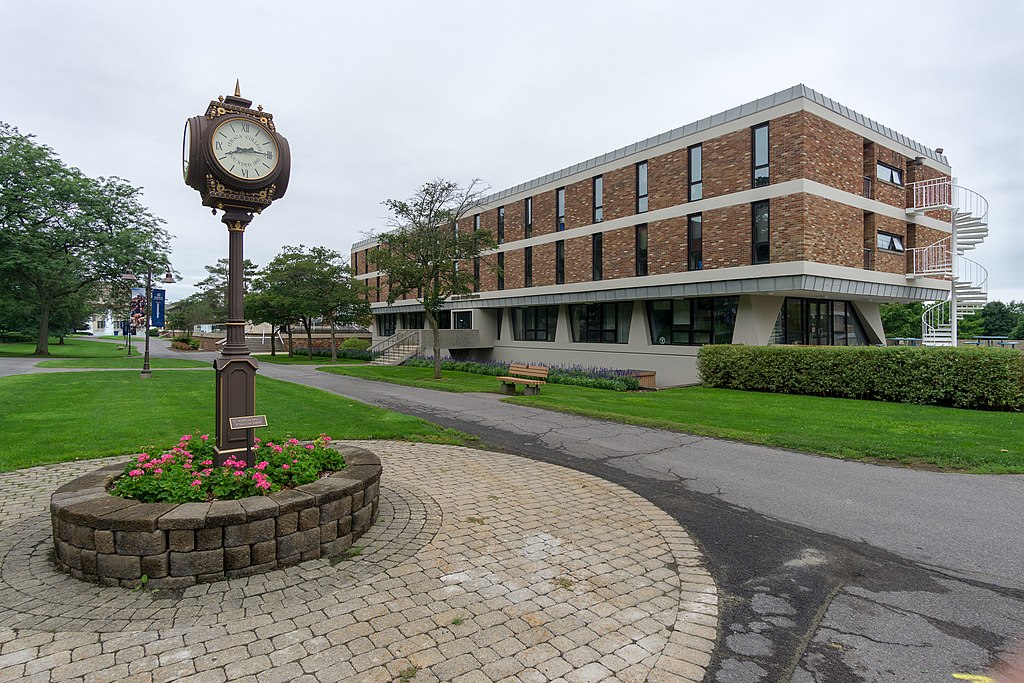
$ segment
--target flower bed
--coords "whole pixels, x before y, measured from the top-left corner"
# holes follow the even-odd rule
[[[178,588],[225,578],[249,576],[312,559],[340,555],[368,530],[378,514],[381,463],[375,454],[358,447],[329,444],[324,447],[344,457],[345,469],[297,486],[239,499],[176,503],[140,501],[111,495],[110,489],[127,468],[119,462],[65,484],[50,497],[56,565],[78,578],[108,585]],[[137,468],[137,459],[127,467]]]

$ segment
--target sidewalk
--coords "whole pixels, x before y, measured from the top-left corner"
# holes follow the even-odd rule
[[[717,634],[717,589],[688,533],[654,505],[618,486],[576,471],[513,456],[450,446],[389,442],[360,442],[380,455],[384,465],[380,517],[351,559],[315,560],[260,576],[202,585],[180,591],[131,591],[83,583],[55,571],[50,564],[49,494],[59,485],[103,463],[92,461],[33,468],[0,475],[0,672],[0,681],[331,681],[496,682],[701,681]]]

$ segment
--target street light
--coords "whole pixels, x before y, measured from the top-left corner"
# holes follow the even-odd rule
[[[140,378],[147,379],[151,378],[150,359],[150,327],[152,304],[152,267],[148,265],[146,280],[145,346],[143,367],[140,373]],[[161,282],[169,284],[175,282],[174,278],[169,269]],[[138,277],[130,271],[121,276],[124,280],[138,281]]]

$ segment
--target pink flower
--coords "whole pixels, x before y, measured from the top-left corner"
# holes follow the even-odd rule
[[[193,463],[187,462],[183,464],[183,468],[186,469],[192,469],[193,465],[191,464]]]
[[[312,444],[308,444],[304,447],[308,450],[314,450],[315,446]]]
[[[299,463],[297,459],[293,459],[292,463],[295,464]]]
[[[266,461],[261,461],[255,465],[255,469],[262,471],[263,470],[267,467],[269,463]]]
[[[191,486],[196,487],[200,486],[201,485],[201,481],[200,479],[196,479],[192,481]]]
[[[205,442],[209,440],[209,435],[207,434],[205,434],[201,436],[200,439]]]
[[[162,468],[157,468],[152,471],[156,474],[160,474],[163,472]]]
[[[183,442],[186,442],[192,439],[191,435],[183,435],[180,440]]]
[[[271,485],[269,481],[263,480],[261,481],[256,483],[256,487],[265,490],[269,489]]]
[[[147,454],[144,453],[137,456],[137,462],[142,463],[147,461],[149,457]]]
[[[289,469],[290,467],[291,466],[287,464],[283,464],[282,467],[282,469]]]
[[[240,477],[244,476],[244,472],[235,470],[234,475],[236,477]]]
[[[294,445],[299,443],[299,442],[296,438],[292,438],[288,440],[288,443]]]
[[[213,461],[209,459],[200,462],[201,465],[205,466],[209,466],[213,465]]]
[[[254,443],[258,444],[261,443],[262,440],[260,438],[256,437],[255,439],[254,437]]]
[[[283,447],[279,446],[273,446],[272,448],[275,453],[279,453],[283,452]]]
[[[134,477],[142,476],[144,473],[144,471],[140,469],[134,469],[129,472],[129,476]]]

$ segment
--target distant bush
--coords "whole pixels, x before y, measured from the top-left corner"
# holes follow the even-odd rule
[[[16,342],[20,343],[31,342],[37,341],[34,335],[16,331],[0,331],[0,342],[6,343],[9,342]]]
[[[374,354],[364,350],[353,350],[342,348],[337,351],[337,358],[350,359],[368,361],[373,360]],[[311,356],[331,358],[331,350],[328,348],[314,348]],[[299,347],[294,350],[294,356],[305,356],[309,355],[306,348]]]
[[[352,337],[344,340],[340,346],[341,350],[365,351],[369,348],[371,344],[370,340]]]
[[[703,386],[756,391],[879,400],[893,402],[941,405],[961,408],[1018,411],[1024,409],[1024,353],[998,348],[909,347],[819,347],[710,345],[701,348],[698,357],[698,368]]]
[[[530,365],[542,365],[549,368],[548,383],[562,384],[617,391],[640,390],[639,380],[632,376],[629,370],[622,370],[575,365],[571,366],[549,365],[531,362]],[[490,361],[461,361],[443,357],[441,365],[442,370],[446,370],[493,376],[502,376],[508,373],[509,363]],[[404,365],[412,367],[434,367],[434,359],[421,356],[416,356],[405,361]]]
[[[172,347],[181,350],[185,350],[189,349],[194,350],[199,350],[201,346],[200,340],[186,335],[172,337]]]

